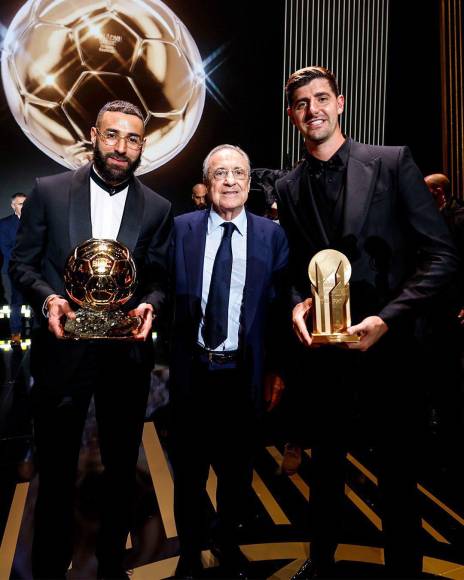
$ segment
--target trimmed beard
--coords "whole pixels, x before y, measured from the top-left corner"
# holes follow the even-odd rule
[[[133,175],[141,161],[141,151],[137,159],[132,161],[126,156],[113,152],[103,154],[100,149],[97,141],[93,149],[93,161],[96,169],[105,182],[111,185],[117,185],[129,180]],[[110,167],[107,163],[107,159],[111,157],[128,162],[127,168]]]

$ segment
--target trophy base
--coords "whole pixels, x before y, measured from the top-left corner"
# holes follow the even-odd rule
[[[332,344],[351,343],[355,343],[360,341],[360,337],[357,335],[349,335],[345,333],[337,333],[325,334],[314,333],[312,336],[312,344]]]
[[[132,317],[118,310],[114,311],[95,311],[83,308],[76,312],[76,320],[67,319],[64,327],[65,331],[64,338],[76,340],[123,340],[127,341],[134,340],[133,331],[138,329],[141,325],[142,321],[140,317]]]

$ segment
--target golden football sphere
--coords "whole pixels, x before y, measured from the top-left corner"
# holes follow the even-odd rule
[[[195,132],[203,111],[205,96],[205,77],[200,53],[187,28],[161,0],[28,0],[17,13],[8,30],[2,49],[2,77],[8,104],[16,120],[26,135],[39,149],[64,166],[74,169],[87,163],[93,157],[89,131],[94,124],[99,110],[105,103],[118,99],[126,100],[138,106],[144,114],[146,142],[137,173],[142,174],[161,166],[180,152]]]
[[[70,255],[66,263],[64,275],[65,288],[70,298],[80,306],[97,310],[112,310],[117,308],[128,301],[135,291],[137,280],[135,264],[128,248],[118,241],[105,239],[90,239],[77,246]]]

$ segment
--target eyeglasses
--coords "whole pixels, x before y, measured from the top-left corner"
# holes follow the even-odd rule
[[[218,181],[225,180],[228,176],[231,171],[234,178],[238,180],[243,180],[248,178],[248,171],[242,168],[227,169],[223,168],[217,168],[212,174],[213,178]]]
[[[137,150],[141,149],[144,142],[143,138],[137,135],[132,134],[126,135],[122,135],[118,132],[113,130],[107,130],[103,132],[96,128],[98,134],[104,142],[106,144],[110,146],[116,146],[122,138],[126,144],[129,149]]]

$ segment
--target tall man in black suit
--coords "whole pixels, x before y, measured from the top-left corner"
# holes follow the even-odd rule
[[[416,380],[413,337],[414,317],[452,278],[456,270],[457,258],[450,237],[407,147],[386,147],[363,145],[343,136],[337,119],[344,109],[344,99],[331,72],[321,67],[308,67],[291,74],[286,86],[289,116],[303,137],[306,148],[306,160],[276,183],[279,217],[289,239],[294,331],[303,346],[293,361],[305,370],[306,378],[298,390],[306,396],[306,404],[300,405],[302,429],[311,429],[313,476],[311,488],[312,526],[311,557],[294,578],[331,577],[341,520],[341,511],[344,493],[344,470],[346,453],[358,429],[363,443],[375,444],[378,452],[378,470],[385,548],[385,561],[390,578],[417,578],[422,568],[419,538],[421,525],[417,505],[414,439],[417,431],[420,390]],[[307,267],[313,255],[325,248],[337,249],[348,257],[352,266],[351,286],[352,326],[347,332],[360,335],[360,343],[351,343],[348,350],[335,347],[310,348],[312,340],[307,324],[312,305]],[[360,429],[359,414],[366,421]]]
[[[142,184],[133,174],[139,162],[144,143],[144,119],[138,107],[123,101],[114,101],[103,106],[91,131],[94,154],[94,162],[75,171],[38,179],[25,205],[10,268],[11,273],[35,311],[41,327],[36,329],[31,352],[31,369],[34,379],[34,429],[39,471],[39,489],[36,507],[33,549],[33,573],[35,578],[64,578],[72,556],[73,493],[81,436],[91,396],[94,395],[105,484],[101,502],[102,516],[97,548],[99,578],[127,578],[122,562],[131,518],[131,506],[135,483],[135,472],[153,361],[151,334],[152,319],[163,305],[167,275],[167,255],[172,227],[171,207],[169,202]],[[136,292],[127,305],[128,314],[142,316],[143,322],[132,342],[114,342],[70,341],[62,339],[64,319],[75,317],[72,304],[66,298],[63,282],[63,272],[66,259],[75,246],[92,237],[118,240],[130,249],[136,263],[139,280]]]
[[[288,255],[288,246],[283,230],[269,220],[252,214],[245,210],[250,184],[250,163],[246,153],[234,145],[220,145],[208,153],[203,166],[203,175],[212,206],[209,210],[197,211],[177,217],[175,223],[175,246],[176,302],[170,389],[173,418],[173,436],[172,457],[175,487],[175,515],[180,544],[180,556],[176,577],[199,577],[203,571],[200,556],[206,534],[206,484],[210,463],[217,473],[217,502],[218,522],[213,550],[225,568],[227,577],[247,577],[247,564],[237,545],[237,526],[246,519],[246,500],[250,493],[252,476],[252,454],[257,413],[275,404],[283,387],[280,375],[270,371],[263,382],[264,369],[275,372],[278,358],[264,348],[278,345],[278,339],[270,333],[277,318],[271,310],[277,302]]]

